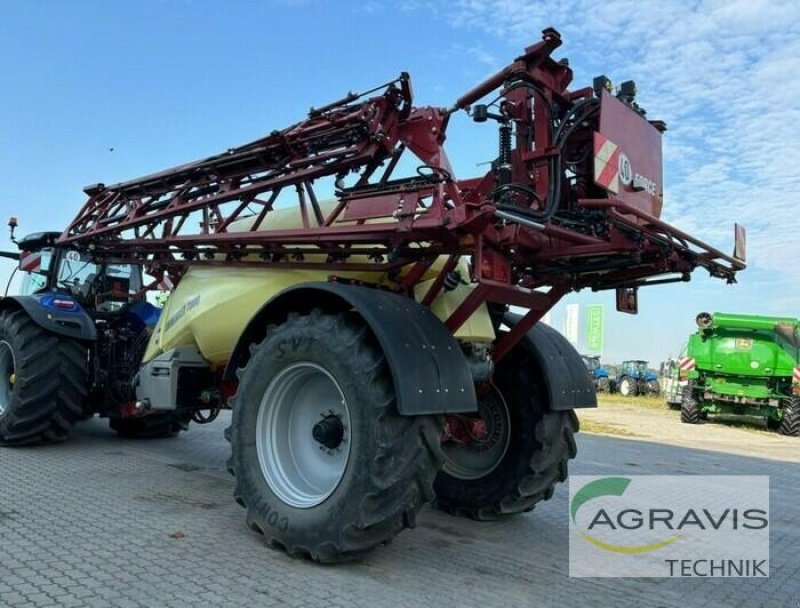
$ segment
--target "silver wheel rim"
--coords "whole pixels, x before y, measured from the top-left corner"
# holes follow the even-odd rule
[[[487,405],[484,401],[479,402],[479,412],[481,417],[487,424],[486,449],[466,447],[459,444],[445,443],[441,445],[444,456],[443,471],[453,477],[464,480],[474,480],[479,479],[489,474],[497,468],[507,453],[511,434],[510,417],[507,404],[498,390],[493,386],[491,404]]]
[[[283,369],[270,381],[260,402],[256,425],[256,446],[260,468],[265,480],[274,494],[287,505],[303,509],[315,507],[330,497],[339,485],[345,473],[350,455],[350,436],[351,422],[349,410],[342,389],[332,375],[319,365],[309,362],[298,362]],[[326,436],[327,446],[314,437],[322,424],[335,427],[334,438]]]
[[[6,341],[0,341],[0,416],[2,416],[9,406],[12,398],[15,379],[15,360],[13,350],[10,344]]]
[[[628,396],[630,393],[630,382],[627,380],[623,380],[620,386],[620,393],[624,396]]]

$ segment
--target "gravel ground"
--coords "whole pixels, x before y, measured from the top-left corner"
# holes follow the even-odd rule
[[[481,523],[454,518],[428,508],[420,515],[417,529],[405,532],[361,562],[338,566],[320,566],[272,551],[244,523],[244,511],[232,500],[233,481],[223,469],[228,449],[222,435],[227,415],[218,421],[170,440],[136,441],[118,439],[108,431],[105,421],[93,420],[80,425],[67,443],[54,446],[0,450],[0,605],[4,607],[93,606],[102,607],[207,606],[378,607],[455,605],[460,607],[547,606],[657,606],[666,608],[754,606],[795,607],[800,601],[800,566],[796,557],[800,530],[794,518],[800,503],[800,466],[779,459],[737,455],[587,434],[579,436],[579,456],[572,470],[576,474],[750,474],[771,476],[771,577],[767,579],[572,579],[567,576],[567,486],[559,487],[554,498],[531,513],[499,522]],[[754,441],[754,433],[738,429],[741,444]]]

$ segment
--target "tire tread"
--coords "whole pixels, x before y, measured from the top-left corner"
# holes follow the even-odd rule
[[[24,445],[62,440],[66,437],[74,424],[88,415],[85,404],[89,386],[86,369],[87,351],[81,344],[75,341],[48,333],[37,325],[23,311],[6,311],[0,314],[0,330],[6,335],[17,337],[17,343],[21,345],[15,352],[18,391],[16,386],[8,411],[0,418],[0,445]],[[30,369],[31,373],[22,375]]]
[[[689,424],[697,424],[700,422],[701,416],[699,405],[691,386],[686,386],[682,388],[681,411],[680,418],[682,423]]]
[[[377,439],[377,449],[372,459],[368,478],[371,489],[361,496],[353,521],[339,530],[321,533],[313,544],[285,537],[278,537],[271,527],[263,524],[266,506],[260,496],[248,495],[248,484],[243,482],[244,473],[237,470],[237,459],[232,455],[228,462],[228,470],[237,480],[234,495],[236,501],[247,510],[247,525],[263,535],[267,545],[288,555],[328,563],[357,559],[380,545],[388,542],[403,529],[414,526],[418,510],[433,499],[433,481],[442,461],[438,446],[438,429],[431,422],[431,417],[404,417],[396,414],[392,383],[385,357],[371,341],[370,331],[364,323],[344,313],[334,315],[315,309],[304,315],[291,313],[284,324],[269,326],[263,340],[251,348],[252,358],[237,374],[240,381],[240,389],[233,398],[234,421],[226,431],[226,437],[235,451],[236,407],[240,400],[241,383],[247,379],[248,371],[259,351],[268,347],[271,340],[303,330],[304,339],[321,340],[335,357],[351,360],[361,382],[372,385],[380,397],[368,405],[373,408],[374,432]]]
[[[795,396],[783,407],[783,415],[778,430],[780,434],[788,436],[800,436],[800,397]]]

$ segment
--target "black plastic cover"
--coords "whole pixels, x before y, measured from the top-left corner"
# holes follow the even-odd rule
[[[399,413],[403,415],[418,415],[477,412],[477,401],[472,376],[465,356],[453,335],[428,308],[407,297],[374,288],[335,282],[314,282],[289,288],[265,304],[242,334],[226,371],[226,377],[231,377],[237,367],[242,365],[249,344],[260,328],[271,322],[281,322],[288,312],[306,312],[314,307],[357,311],[373,332],[384,352],[392,374]]]
[[[541,370],[548,393],[550,409],[556,411],[583,408],[597,407],[596,391],[586,370],[586,366],[578,352],[567,339],[554,329],[543,323],[537,323],[521,341],[521,345],[529,351]],[[512,313],[506,313],[504,320],[505,324],[512,328],[523,317]]]
[[[97,339],[96,327],[91,317],[82,309],[72,312],[63,312],[41,306],[39,299],[42,296],[33,295],[29,296],[11,296],[0,299],[0,310],[15,308],[24,310],[34,322],[44,329],[58,335],[81,340],[93,341]]]

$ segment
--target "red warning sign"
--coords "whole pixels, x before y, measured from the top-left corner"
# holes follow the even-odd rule
[[[23,252],[20,261],[20,269],[27,272],[37,271],[41,265],[41,253],[35,252]]]
[[[620,172],[620,151],[617,145],[600,133],[594,132],[594,179],[597,184],[614,194],[619,192]]]

